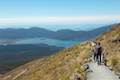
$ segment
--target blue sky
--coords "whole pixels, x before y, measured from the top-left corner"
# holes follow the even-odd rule
[[[0,25],[7,24],[27,24],[31,23],[36,24],[40,24],[45,23],[43,24],[49,23],[47,24],[54,23],[59,23],[61,24],[74,22],[72,23],[91,23],[92,20],[92,23],[103,22],[114,22],[112,23],[119,22],[120,20],[120,4],[119,6],[120,0],[0,0]]]
[[[0,0],[0,17],[4,17],[2,18],[9,17],[39,17],[37,16],[41,17],[46,16],[44,17],[49,16],[91,16],[114,15],[119,15],[120,13],[120,4],[119,6],[120,0]]]

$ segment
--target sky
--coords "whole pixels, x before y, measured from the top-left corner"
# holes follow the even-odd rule
[[[120,4],[119,6],[120,0],[0,0],[0,25],[7,25],[28,24],[65,24],[81,24],[90,23],[94,24],[99,23],[116,23],[120,22]],[[0,26],[1,29],[2,26]]]

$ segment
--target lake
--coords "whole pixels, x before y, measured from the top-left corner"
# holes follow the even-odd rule
[[[65,40],[58,40],[46,38],[26,38],[28,39],[24,39],[18,40],[17,39],[16,44],[46,44],[51,46],[62,47],[69,47],[74,45],[80,42],[78,41],[74,41],[70,40],[72,41],[68,40],[67,41]]]

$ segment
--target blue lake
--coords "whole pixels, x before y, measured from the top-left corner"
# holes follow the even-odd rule
[[[69,47],[74,45],[80,42],[78,41],[74,41],[66,40],[68,41],[64,40],[58,40],[46,38],[28,38],[26,39],[18,40],[17,39],[16,44],[45,44],[53,46],[62,47]]]

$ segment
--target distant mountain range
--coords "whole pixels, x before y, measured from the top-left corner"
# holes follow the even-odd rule
[[[29,38],[44,37],[53,39],[66,40],[78,40],[82,41],[90,39],[97,36],[98,35],[104,32],[112,26],[110,25],[111,26],[107,26],[95,29],[88,31],[81,30],[77,31],[72,30],[68,29],[59,30],[57,31],[53,31],[46,29],[42,28],[34,27],[27,29],[22,28],[16,29],[10,28],[4,29],[0,29],[0,39],[18,39]]]

